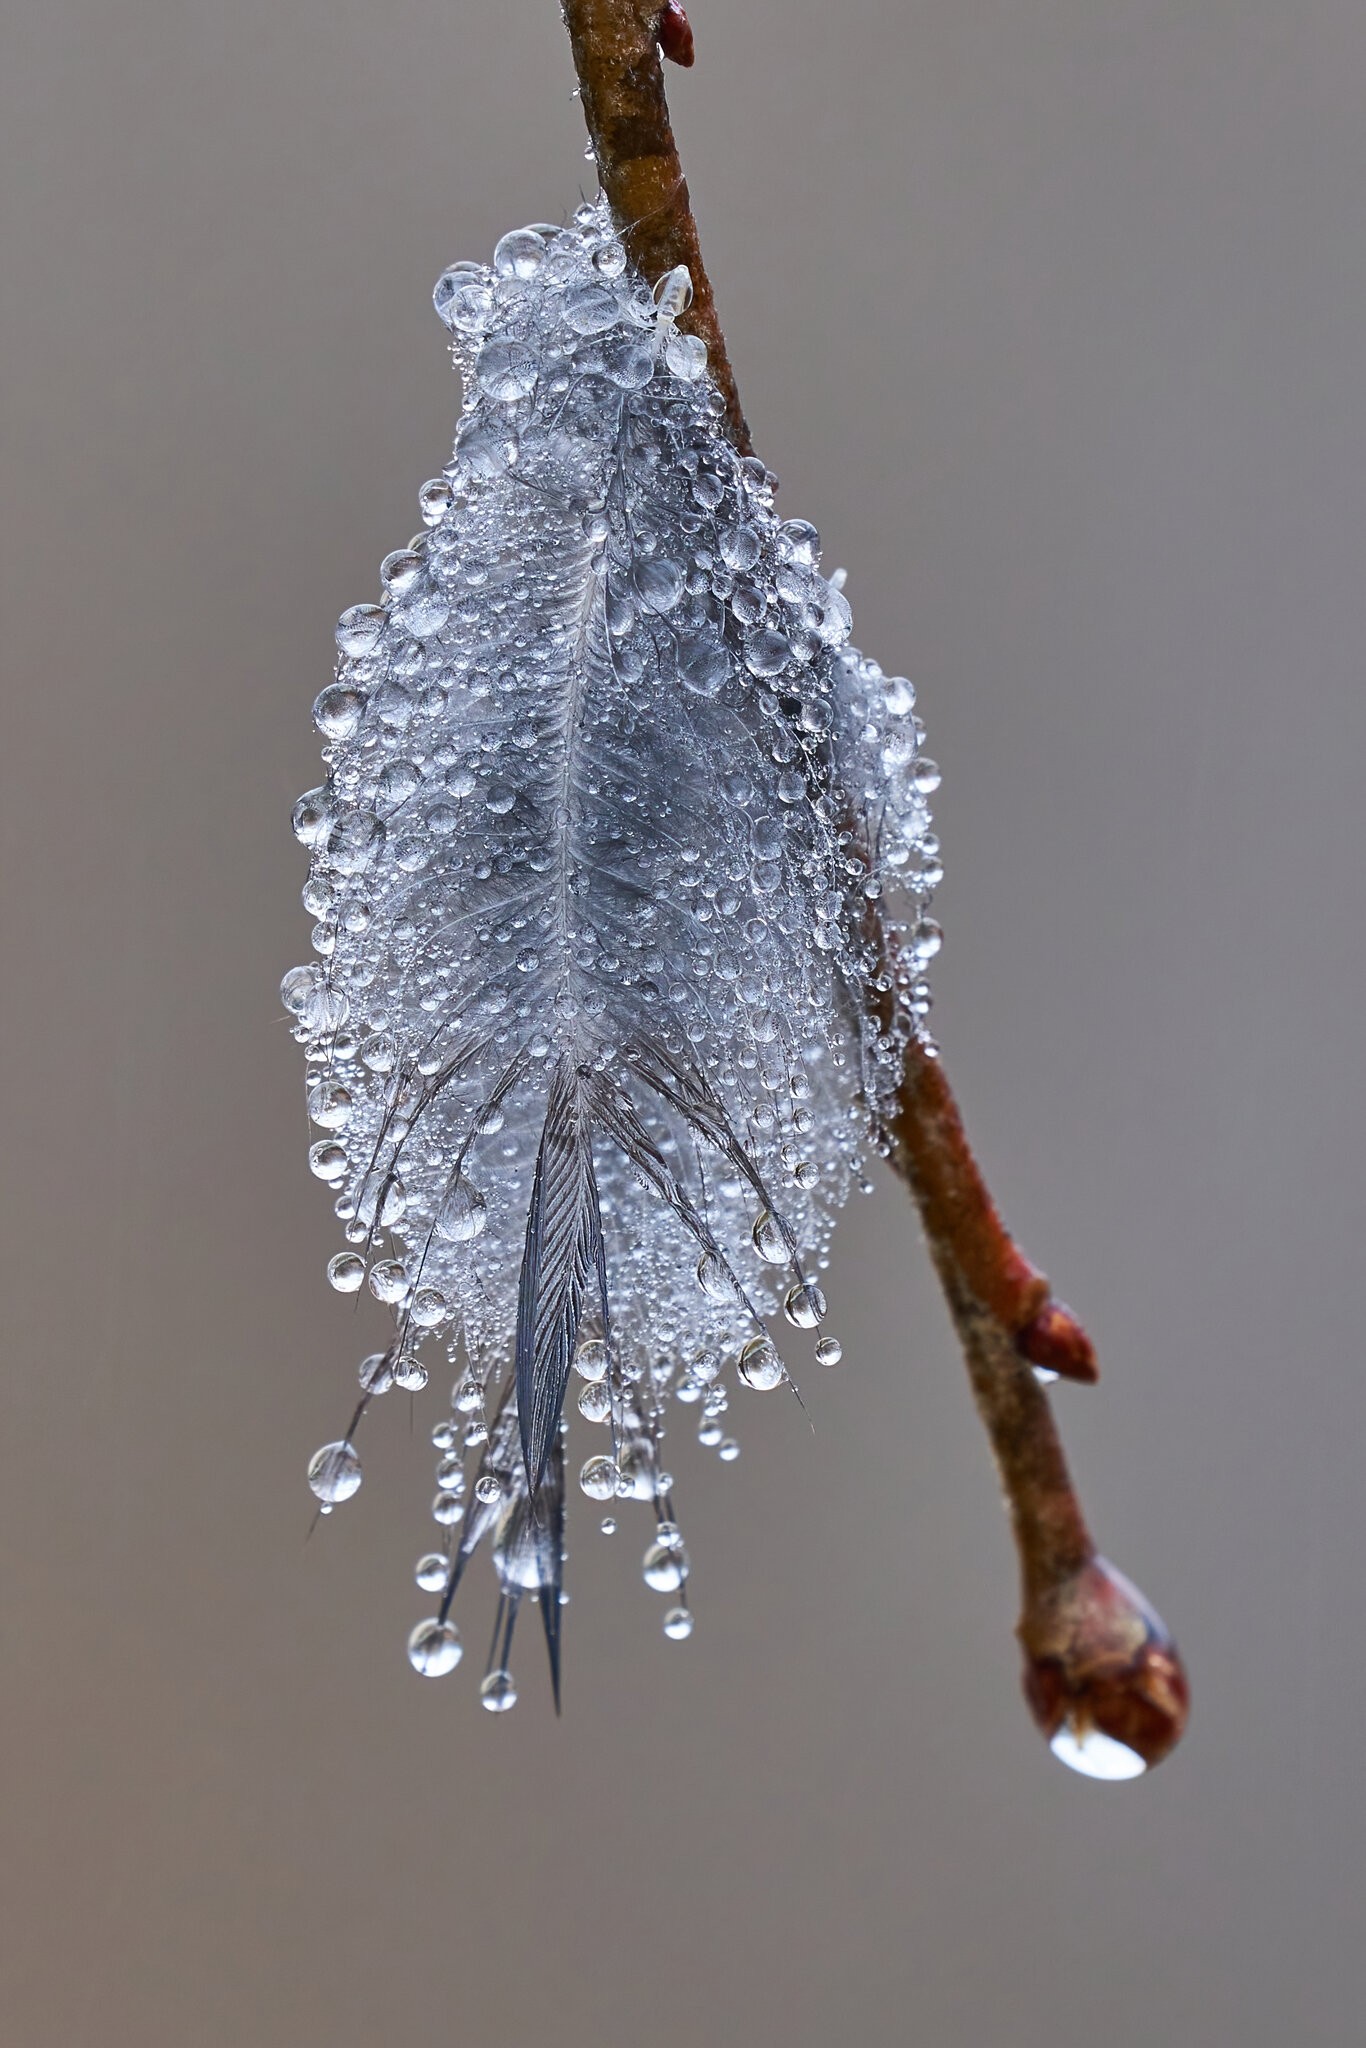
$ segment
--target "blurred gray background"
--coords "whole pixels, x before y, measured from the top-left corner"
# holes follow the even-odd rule
[[[1189,1655],[1196,1705],[1187,1747],[1148,1782],[1107,1789],[1053,1765],[1017,1697],[1012,1550],[952,1339],[901,1191],[858,1203],[839,1236],[830,1295],[848,1364],[807,1387],[817,1435],[789,1402],[745,1410],[739,1464],[676,1450],[699,1626],[687,1645],[665,1643],[632,1523],[610,1543],[574,1502],[563,1722],[551,1716],[534,1630],[520,1644],[521,1707],[495,1721],[475,1701],[488,1582],[461,1596],[471,1656],[452,1680],[421,1684],[405,1663],[441,1393],[376,1411],[362,1495],[309,1543],[304,1461],[347,1415],[356,1359],[384,1327],[324,1286],[336,1225],[307,1167],[300,1064],[274,990],[308,945],[289,804],[319,773],[308,708],[332,663],[332,622],[416,526],[415,489],[447,456],[458,391],[428,293],[439,270],[592,186],[554,2],[48,0],[9,8],[0,86],[4,423],[3,670],[4,1423],[0,1438],[0,1734],[5,1762],[0,2032],[8,2048],[357,2048],[438,2040],[960,2048],[1337,2048],[1360,2039],[1362,1834],[1362,803],[1366,629],[1366,12],[1357,0],[697,0],[698,66],[670,86],[708,259],[758,444],[849,579],[860,642],[915,678],[945,776],[938,1024],[977,1144],[1017,1231],[1096,1333],[1105,1381],[1056,1402],[1102,1545],[1157,1601]]]

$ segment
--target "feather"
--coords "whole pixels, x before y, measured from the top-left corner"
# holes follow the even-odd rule
[[[488,266],[453,265],[435,289],[465,389],[452,462],[419,493],[423,531],[381,564],[381,601],[342,614],[336,674],[314,705],[328,776],[295,807],[317,958],[285,975],[281,995],[307,1056],[313,1171],[330,1187],[346,1242],[328,1268],[341,1292],[370,1288],[398,1323],[390,1382],[418,1389],[443,1351],[454,1375],[455,1420],[437,1422],[438,1522],[460,1535],[418,1668],[449,1669],[452,1598],[475,1548],[492,1536],[504,1658],[519,1600],[534,1584],[558,1690],[566,1422],[610,1432],[582,1469],[592,1499],[644,1498],[673,1530],[661,1443],[682,1410],[697,1404],[703,1444],[722,1442],[732,1389],[780,1386],[786,1377],[764,1328],[780,1311],[801,1331],[821,1321],[825,1296],[812,1281],[907,1033],[923,1030],[929,995],[919,974],[940,943],[927,907],[940,870],[925,799],[936,783],[909,685],[852,649],[842,579],[822,576],[815,530],[776,514],[771,473],[729,445],[701,342],[676,330],[690,287],[681,269],[651,288],[631,269],[601,200],[564,226],[505,235]],[[918,972],[880,1033],[848,998],[874,972],[865,907],[903,889],[902,951]],[[326,1507],[355,1491],[361,1471],[350,1437],[310,1481]],[[576,1362],[582,1382],[576,1417],[566,1395]]]

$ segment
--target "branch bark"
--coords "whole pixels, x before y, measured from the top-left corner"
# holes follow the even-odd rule
[[[937,1051],[913,1038],[906,1049],[894,1107],[883,1133],[889,1162],[913,1194],[996,1461],[1020,1558],[1025,1695],[1048,1739],[1065,1732],[1081,1743],[1097,1729],[1150,1765],[1160,1761],[1181,1739],[1189,1704],[1185,1673],[1167,1630],[1140,1594],[1095,1551],[1036,1369],[1088,1383],[1098,1377],[1093,1347],[1081,1324],[1010,1237],[981,1175]],[[631,260],[651,280],[685,263],[695,294],[682,324],[706,340],[711,374],[725,397],[728,431],[742,454],[752,450],[668,115],[661,55],[692,63],[692,34],[677,0],[561,0],[598,173]],[[897,978],[895,955],[885,934],[881,942],[893,993],[868,992],[869,1010],[885,1028]]]

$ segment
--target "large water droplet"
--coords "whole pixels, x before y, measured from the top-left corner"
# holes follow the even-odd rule
[[[756,1336],[747,1343],[741,1352],[737,1368],[738,1376],[744,1384],[754,1390],[767,1391],[778,1387],[785,1377],[784,1367],[774,1344],[766,1336]]]
[[[451,1243],[470,1243],[482,1234],[487,1225],[487,1205],[484,1196],[470,1185],[461,1175],[447,1192],[436,1214],[435,1223],[437,1234]]]
[[[481,1683],[480,1690],[481,1703],[488,1712],[499,1713],[509,1710],[516,1704],[517,1696],[515,1684],[510,1672],[504,1669],[495,1669],[487,1674]]]
[[[580,1484],[583,1491],[590,1499],[603,1501],[616,1497],[620,1475],[618,1467],[613,1458],[604,1454],[590,1457],[583,1466],[580,1473]]]
[[[419,1623],[413,1630],[408,1640],[408,1656],[414,1669],[424,1676],[442,1676],[453,1670],[461,1660],[463,1650],[458,1629],[451,1623],[432,1618]]]
[[[324,1445],[315,1452],[309,1463],[307,1475],[310,1488],[319,1500],[329,1506],[345,1501],[356,1493],[362,1481],[361,1463],[349,1440],[339,1440]]]
[[[682,1586],[687,1576],[688,1568],[687,1552],[680,1545],[656,1541],[645,1551],[642,1566],[642,1574],[646,1584],[653,1590],[661,1592],[675,1592]]]

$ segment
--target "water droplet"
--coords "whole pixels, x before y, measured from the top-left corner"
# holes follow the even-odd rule
[[[443,1553],[427,1553],[418,1560],[415,1572],[416,1583],[421,1590],[435,1592],[444,1589],[450,1570],[449,1560]]]
[[[579,1411],[588,1421],[596,1423],[604,1422],[609,1418],[611,1407],[611,1392],[605,1381],[586,1384],[579,1392],[577,1403]]]
[[[431,1511],[433,1520],[440,1526],[451,1527],[463,1520],[465,1509],[463,1500],[460,1494],[446,1490],[438,1491],[433,1501]]]
[[[417,1290],[413,1297],[410,1310],[411,1319],[419,1328],[435,1328],[447,1318],[448,1308],[444,1295],[437,1289],[430,1287],[422,1287]]]
[[[329,1183],[336,1183],[344,1177],[347,1169],[347,1156],[343,1148],[333,1140],[324,1140],[316,1143],[310,1147],[308,1157],[310,1169],[317,1177]]]
[[[606,1343],[602,1339],[588,1338],[579,1340],[574,1357],[574,1367],[585,1380],[592,1382],[603,1380],[608,1372],[609,1355]]]
[[[327,1276],[330,1283],[337,1291],[350,1294],[358,1292],[366,1276],[364,1261],[353,1253],[340,1253],[333,1256],[327,1267]]]
[[[788,1263],[790,1255],[780,1227],[772,1212],[766,1209],[757,1216],[752,1229],[753,1243],[759,1256],[766,1264],[783,1265]]]
[[[425,526],[434,527],[440,523],[453,502],[453,493],[449,482],[444,478],[434,478],[425,483],[419,493],[419,511]]]
[[[516,1704],[517,1693],[511,1673],[504,1669],[495,1669],[487,1674],[481,1683],[480,1690],[481,1703],[488,1712],[499,1713],[508,1710]]]
[[[294,834],[301,844],[311,847],[324,843],[335,819],[335,811],[327,787],[319,787],[302,794],[293,807],[291,822]]]
[[[494,1473],[484,1473],[477,1481],[474,1489],[477,1500],[485,1505],[494,1504],[502,1498],[503,1488],[501,1480]]]
[[[789,1290],[784,1300],[784,1315],[793,1326],[804,1329],[814,1328],[822,1321],[827,1311],[826,1297],[818,1284],[807,1281],[794,1284]]]
[[[494,310],[493,296],[485,286],[475,280],[462,265],[442,274],[433,291],[433,302],[439,317],[453,331],[472,336],[482,334],[491,322]]]
[[[718,1448],[718,1455],[723,1462],[732,1463],[740,1457],[740,1444],[733,1438],[724,1438]]]
[[[774,1344],[766,1336],[756,1336],[747,1342],[740,1355],[737,1368],[738,1376],[744,1384],[754,1390],[767,1391],[778,1387],[785,1377],[784,1367]]]
[[[661,317],[667,320],[676,320],[691,305],[693,294],[692,282],[687,266],[679,264],[660,277],[653,289],[653,299]]]
[[[701,636],[681,636],[678,642],[677,661],[679,678],[685,688],[696,695],[710,699],[718,694],[730,673],[729,657],[723,644]]]
[[[386,836],[385,823],[373,812],[361,809],[342,814],[333,825],[327,839],[327,854],[332,865],[340,874],[357,875],[367,869],[383,847]]]
[[[434,1220],[437,1234],[451,1243],[470,1243],[481,1235],[487,1224],[487,1204],[484,1196],[467,1182],[462,1174],[444,1196]]]
[[[351,1498],[359,1488],[362,1478],[361,1462],[349,1440],[339,1440],[324,1445],[315,1452],[309,1463],[307,1472],[308,1484],[318,1500],[331,1506]]]
[[[407,1290],[408,1281],[404,1265],[399,1261],[380,1261],[370,1269],[369,1280],[370,1290],[380,1301],[391,1304],[401,1301]]]
[[[523,343],[505,340],[494,340],[486,344],[479,355],[476,372],[479,385],[488,396],[500,403],[513,403],[529,395],[535,388],[538,376],[538,362],[535,353]]]
[[[718,1253],[709,1252],[703,1255],[697,1266],[697,1279],[702,1290],[709,1300],[718,1303],[728,1303],[734,1300],[734,1291],[724,1261]]]
[[[671,1640],[685,1640],[693,1633],[694,1619],[691,1609],[681,1606],[675,1606],[666,1612],[663,1623],[664,1634]]]
[[[528,228],[507,233],[499,241],[494,249],[493,266],[497,276],[507,279],[528,279],[536,274],[544,258],[545,243],[541,235]]]
[[[382,607],[367,604],[352,606],[342,613],[336,629],[336,642],[340,652],[346,657],[361,658],[373,652],[379,642],[385,623],[385,614]]]
[[[463,1651],[458,1629],[451,1623],[432,1618],[419,1623],[413,1630],[408,1640],[408,1656],[414,1669],[423,1676],[444,1676],[459,1665]]]
[[[604,1454],[591,1457],[584,1463],[580,1473],[580,1484],[583,1491],[590,1499],[602,1501],[616,1497],[620,1475],[615,1459]]]
[[[942,929],[934,919],[922,918],[912,929],[910,935],[910,950],[915,961],[923,966],[940,951],[943,941]]]
[[[371,1354],[361,1361],[358,1371],[359,1383],[363,1391],[372,1395],[379,1396],[391,1389],[394,1379],[392,1350]]]
[[[308,1097],[308,1112],[312,1121],[327,1130],[342,1129],[352,1116],[353,1099],[349,1090],[337,1081],[323,1081],[313,1086]]]
[[[774,677],[783,670],[791,658],[791,645],[785,635],[771,628],[764,628],[748,636],[744,646],[744,663],[753,675],[762,678]]]
[[[324,738],[330,741],[344,740],[355,732],[363,715],[367,700],[365,692],[345,684],[337,683],[326,687],[314,701],[313,717],[316,728]]]
[[[608,1514],[603,1517],[599,1525],[601,1533],[606,1537],[615,1534],[618,1526],[615,1516]]]
[[[661,1592],[675,1592],[682,1586],[687,1576],[688,1566],[687,1552],[681,1547],[656,1541],[645,1551],[642,1564],[642,1574],[646,1584],[653,1590]]]
[[[912,784],[917,793],[923,796],[933,794],[940,786],[942,779],[942,773],[937,763],[926,756],[921,756],[914,767],[911,778]]]
[[[402,596],[416,584],[423,567],[423,558],[420,553],[407,549],[392,551],[383,559],[380,570],[381,580],[394,596]]]
[[[1065,1724],[1053,1735],[1049,1747],[1057,1759],[1079,1774],[1098,1780],[1118,1781],[1136,1778],[1144,1773],[1147,1764],[1134,1750],[1094,1728],[1079,1734],[1071,1724]]]
[[[827,1367],[832,1367],[838,1364],[843,1356],[843,1349],[840,1340],[832,1336],[825,1336],[817,1340],[815,1347],[815,1355],[818,1363]]]
[[[669,336],[663,351],[666,366],[673,375],[686,382],[695,382],[704,375],[707,367],[708,355],[706,344],[699,336],[675,332]]]

